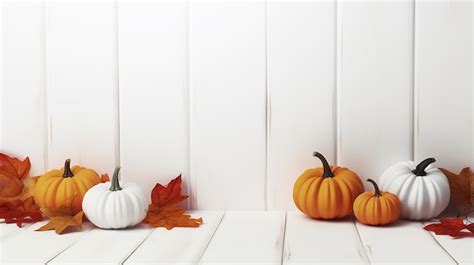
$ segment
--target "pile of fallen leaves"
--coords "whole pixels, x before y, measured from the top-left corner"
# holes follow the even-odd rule
[[[188,196],[181,195],[181,175],[180,175],[169,182],[166,187],[157,182],[151,194],[151,204],[149,205],[147,215],[144,221],[146,223],[153,227],[164,227],[169,230],[175,227],[199,227],[203,222],[202,218],[192,218],[190,215],[186,214],[184,209],[178,207],[178,204],[187,199]]]
[[[450,218],[443,218],[439,220],[439,222],[428,225],[424,227],[425,230],[433,232],[438,235],[447,235],[458,238],[461,237],[474,237],[474,224],[469,222],[467,217],[472,211],[474,204],[474,174],[469,167],[465,167],[458,175],[446,169],[440,168],[440,169],[447,177],[449,182],[451,197],[451,202],[457,207],[458,213],[458,217]]]
[[[31,166],[30,161],[28,157],[22,161],[17,158],[13,158],[0,152],[0,219],[4,219],[6,223],[16,223],[18,227],[22,227],[23,223],[28,222],[37,222],[43,219],[42,214],[39,209],[35,204],[33,199],[34,185],[36,178],[28,177]]]

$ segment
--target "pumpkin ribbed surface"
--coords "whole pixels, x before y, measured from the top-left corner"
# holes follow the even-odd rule
[[[402,205],[402,210],[401,217],[412,220],[426,220],[437,216],[443,212],[449,204],[450,196],[449,184],[445,175],[438,169],[429,165],[423,169],[424,175],[418,175],[412,172],[417,166],[413,161],[406,161],[392,166],[384,172],[380,179],[380,188],[397,195]]]
[[[70,169],[75,176],[69,177],[64,177],[64,168],[57,170],[52,170],[46,173],[39,178],[35,187],[34,195],[35,203],[42,208],[44,207],[53,208],[61,206],[69,198],[75,195],[72,204],[73,214],[77,213],[82,210],[82,201],[85,194],[89,189],[99,183],[100,183],[100,177],[94,170],[88,169],[78,166],[74,166]]]
[[[353,202],[358,195],[364,191],[363,185],[357,174],[346,168],[336,167],[331,167],[331,172],[335,175],[332,177],[323,177],[324,168],[317,168],[306,170],[302,175],[298,177],[293,190],[293,198],[296,205],[299,210],[313,218],[330,219],[334,219],[346,217],[352,213]]]
[[[110,229],[119,229],[133,226],[139,223],[145,218],[147,211],[148,201],[143,190],[137,185],[133,183],[121,183],[122,190],[116,191],[110,191],[110,182],[102,183],[90,189],[84,197],[83,206],[84,212],[88,219],[95,225],[101,228]]]
[[[399,219],[401,211],[401,205],[399,200],[397,196],[393,194],[388,192],[380,191],[377,185],[372,179],[367,180],[372,183],[375,188],[375,192],[368,191],[363,193],[356,198],[353,208],[356,218],[362,223],[370,225],[384,225],[389,224]]]

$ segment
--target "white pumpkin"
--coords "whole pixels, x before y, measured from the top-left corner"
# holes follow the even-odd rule
[[[392,193],[398,196],[402,206],[401,217],[413,220],[423,220],[435,217],[445,210],[449,203],[450,199],[450,191],[448,179],[440,170],[429,165],[437,160],[433,158],[427,158],[417,165],[412,161],[402,162],[392,166],[384,172],[379,181],[381,189]]]
[[[88,190],[83,199],[82,207],[86,216],[92,223],[98,227],[106,229],[116,229],[130,227],[139,223],[145,218],[147,211],[148,201],[142,188],[136,184],[132,183],[119,183],[118,178],[120,167],[116,167],[111,182],[103,183],[98,184]]]

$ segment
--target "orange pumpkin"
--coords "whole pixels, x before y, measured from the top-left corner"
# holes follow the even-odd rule
[[[361,223],[371,225],[384,225],[389,224],[399,219],[401,210],[401,205],[397,196],[388,192],[380,191],[378,185],[371,179],[366,180],[374,185],[375,192],[368,191],[363,193],[356,198],[353,208],[355,216]]]
[[[36,204],[40,207],[54,208],[63,205],[70,197],[75,196],[72,202],[73,215],[82,210],[82,201],[85,194],[89,189],[100,182],[100,177],[94,170],[76,166],[70,167],[70,160],[67,158],[64,168],[59,170],[55,169],[48,172],[39,177],[35,187],[34,198]]]
[[[293,199],[298,209],[307,215],[313,218],[330,219],[342,218],[351,215],[353,210],[353,203],[356,197],[364,191],[363,185],[357,174],[346,168],[335,166],[330,167],[327,161],[322,154],[314,151],[313,155],[321,160],[323,167],[320,167],[306,170],[303,174],[299,176],[294,186],[293,193]]]

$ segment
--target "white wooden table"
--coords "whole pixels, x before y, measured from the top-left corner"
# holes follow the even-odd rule
[[[350,219],[329,222],[310,219],[297,212],[265,212],[261,211],[247,212],[230,211],[226,212],[196,211],[191,215],[203,217],[204,223],[199,229],[185,228],[176,228],[171,231],[140,226],[125,230],[100,230],[87,223],[83,232],[70,233],[59,236],[52,231],[44,232],[35,232],[44,222],[27,225],[20,230],[14,225],[0,224],[0,264],[14,263],[63,264],[67,263],[124,264],[220,264],[224,263],[243,264],[327,264],[331,263],[346,264],[419,264],[474,264],[474,238],[453,239],[446,236],[435,236],[422,229],[423,223],[402,221],[390,227],[372,227],[363,225]]]

